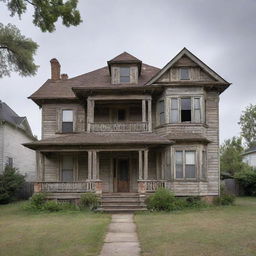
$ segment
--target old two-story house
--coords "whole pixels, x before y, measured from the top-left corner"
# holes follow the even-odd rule
[[[31,149],[36,150],[38,157],[38,181],[35,186],[36,191],[50,192],[49,198],[67,199],[78,198],[82,192],[92,191],[102,195],[103,200],[109,197],[139,197],[154,191],[160,187],[168,188],[178,196],[200,196],[210,199],[219,194],[219,96],[230,84],[217,74],[189,51],[184,47],[166,66],[161,69],[148,65],[135,57],[125,52],[107,62],[107,66],[85,74],[69,79],[66,74],[60,75],[60,63],[55,59],[51,59],[51,79],[47,80],[30,98],[42,108],[42,140],[25,145]],[[105,203],[106,208],[112,206]]]
[[[22,117],[17,114],[4,102],[0,100],[0,173],[3,173],[6,165],[12,167],[17,168],[19,172],[25,176],[26,181],[31,182],[36,181],[36,155],[34,151],[23,146],[22,143],[30,143],[36,141],[36,139],[33,135],[30,126],[26,117]]]

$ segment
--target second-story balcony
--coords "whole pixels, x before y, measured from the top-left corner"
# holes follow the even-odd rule
[[[151,98],[150,96],[136,95],[135,98],[125,98],[125,96],[121,96],[110,98],[106,98],[88,97],[87,106],[87,131],[90,132],[148,132],[152,131],[152,123]]]

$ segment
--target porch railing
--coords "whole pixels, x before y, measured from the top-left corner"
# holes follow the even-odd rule
[[[35,183],[35,192],[43,192],[50,193],[65,192],[73,193],[90,192],[96,192],[97,182],[93,181],[87,181],[83,182],[39,182]]]
[[[90,124],[90,128],[92,132],[143,132],[148,131],[148,123],[146,122],[137,122],[135,123],[92,123]]]
[[[143,193],[150,192],[155,192],[157,189],[162,188],[166,188],[167,186],[167,181],[163,180],[139,180],[138,183],[138,188],[139,192]]]

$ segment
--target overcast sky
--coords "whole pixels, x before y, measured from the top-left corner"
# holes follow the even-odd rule
[[[4,3],[0,1],[0,22],[4,24],[11,23],[15,24],[26,37],[30,37],[40,45],[35,60],[40,67],[36,76],[28,78],[20,77],[16,74],[0,79],[0,99],[5,102],[20,116],[27,116],[34,134],[40,138],[41,130],[41,113],[37,105],[27,98],[44,83],[46,79],[50,78],[50,65],[49,60],[54,57],[60,61],[62,73],[68,73],[69,77],[76,76],[88,72],[106,65],[106,61],[125,51],[130,53],[140,59],[145,63],[161,68],[175,56],[185,46],[225,79],[233,84],[220,96],[220,141],[240,134],[240,129],[238,123],[241,112],[251,103],[256,105],[256,0],[139,0],[80,0],[79,9],[83,20],[82,24],[76,27],[65,28],[60,21],[54,33],[43,33],[33,25],[30,11],[20,20],[16,17],[10,17]]]

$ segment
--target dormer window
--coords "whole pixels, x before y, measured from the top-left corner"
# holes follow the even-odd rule
[[[128,67],[120,67],[120,83],[130,83],[130,68]]]
[[[180,71],[180,80],[189,80],[190,79],[189,76],[189,69],[187,68],[181,68]]]

